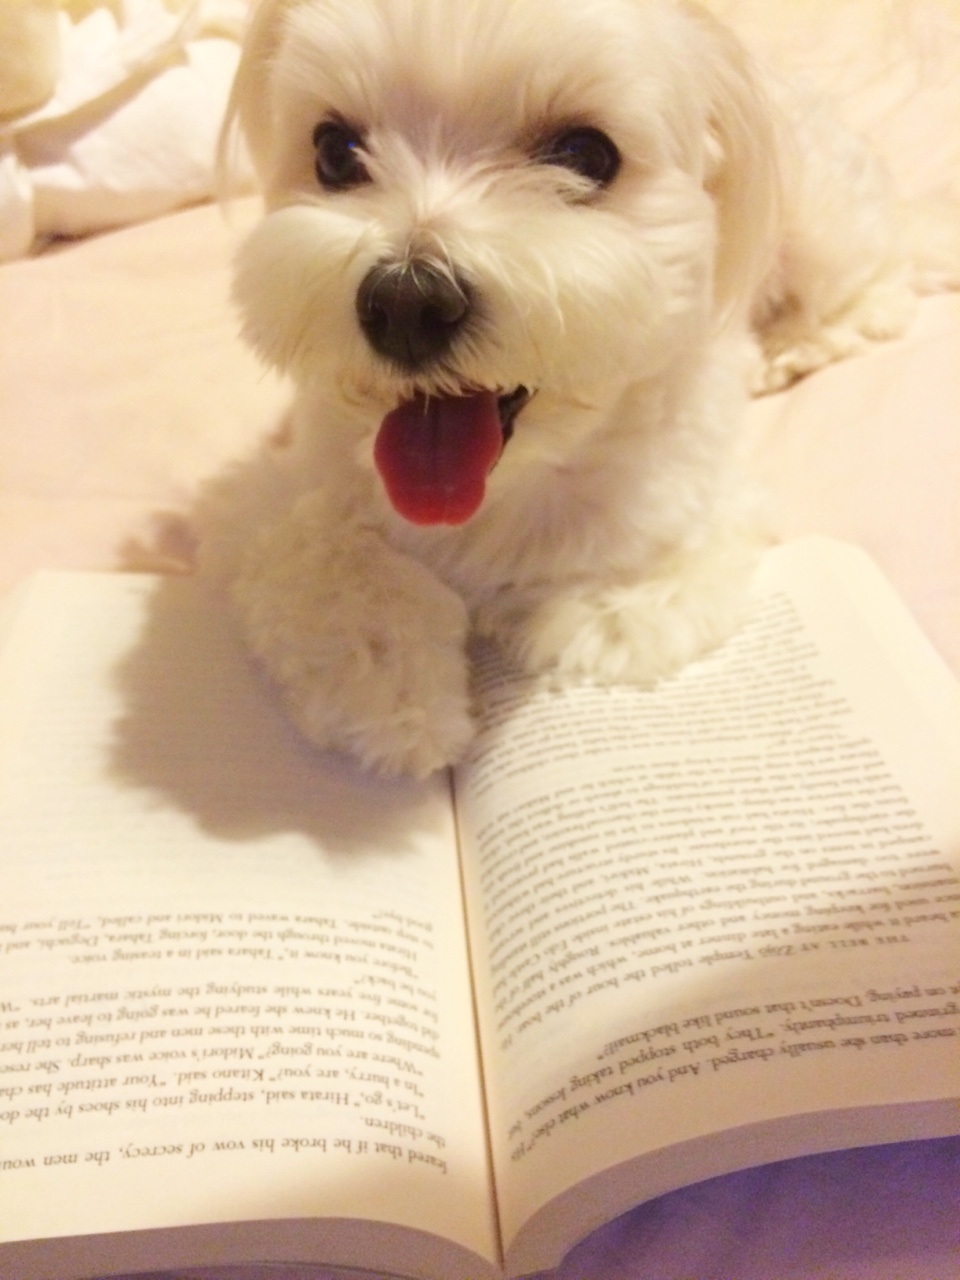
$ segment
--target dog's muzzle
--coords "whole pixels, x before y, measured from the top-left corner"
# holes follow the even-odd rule
[[[435,395],[419,391],[399,403],[383,420],[375,439],[373,459],[393,508],[409,522],[420,525],[465,523],[483,502],[487,478],[512,434],[516,417],[530,398],[530,391],[522,385],[508,391],[467,386],[458,392]],[[468,322],[472,312],[471,290],[459,279],[428,260],[410,258],[403,262],[381,262],[368,272],[357,291],[356,307],[359,323],[372,349],[407,375],[428,370],[445,355]]]
[[[412,258],[400,263],[381,262],[370,270],[358,289],[356,307],[359,323],[372,348],[407,372],[424,369],[445,354],[471,314],[471,298],[466,285],[427,260]]]

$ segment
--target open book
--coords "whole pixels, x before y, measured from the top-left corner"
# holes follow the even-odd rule
[[[189,580],[85,574],[40,575],[8,599],[0,621],[0,1273],[8,1280],[59,1280],[131,1270],[288,1261],[436,1280],[522,1275],[552,1267],[580,1237],[638,1202],[712,1175],[793,1155],[960,1132],[960,689],[867,560],[853,548],[814,538],[776,548],[763,560],[751,620],[725,647],[652,691],[584,687],[555,691],[505,670],[490,651],[476,655],[482,730],[464,766],[427,784],[378,782],[301,744],[240,652],[227,623]]]

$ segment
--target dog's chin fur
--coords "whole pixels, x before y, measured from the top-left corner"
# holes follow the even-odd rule
[[[767,390],[903,327],[912,311],[912,268],[898,248],[899,223],[872,161],[812,110],[779,93],[774,107],[732,34],[690,4],[669,0],[261,0],[245,48],[231,105],[262,181],[266,210],[238,257],[235,292],[249,343],[296,386],[288,440],[240,466],[212,495],[206,565],[230,590],[250,641],[306,734],[319,745],[350,751],[376,770],[424,775],[459,758],[472,736],[466,642],[471,628],[490,635],[526,668],[565,676],[650,683],[721,641],[739,619],[759,538],[737,480],[737,436],[748,379]],[[421,527],[396,514],[374,465],[374,440],[384,416],[410,397],[520,388],[531,390],[476,513],[462,525]],[[437,360],[406,371],[372,348],[358,320],[357,293],[373,266],[416,258],[470,287],[472,321]],[[572,126],[601,129],[616,145],[622,163],[605,186],[542,159],[543,143]],[[364,182],[327,191],[315,175],[314,128],[329,119],[349,122],[363,139]],[[801,119],[800,145],[785,140],[790,116]]]

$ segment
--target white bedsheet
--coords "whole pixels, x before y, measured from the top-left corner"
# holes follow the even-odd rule
[[[23,256],[42,241],[58,236],[79,236],[149,218],[213,195],[216,139],[237,61],[246,8],[245,0],[191,0],[180,8],[170,8],[160,0],[117,0],[71,14],[69,7],[25,28],[34,0],[18,0],[0,9],[0,40],[18,44],[18,84],[4,78],[0,60],[0,116],[4,113],[4,88],[14,108],[22,99],[20,81],[34,65],[37,92],[51,91],[42,105],[16,112],[0,125],[0,260]]]

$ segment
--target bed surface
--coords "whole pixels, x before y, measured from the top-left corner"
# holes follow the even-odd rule
[[[229,263],[236,244],[257,211],[246,197],[225,216],[210,204],[188,207],[127,226],[119,213],[102,233],[17,255],[0,266],[0,592],[37,568],[184,567],[190,560],[189,528],[183,519],[194,487],[271,428],[285,392],[241,347],[229,301]],[[819,531],[856,541],[874,556],[946,661],[960,674],[960,293],[924,299],[909,333],[751,406],[748,425],[751,467],[768,492],[774,524],[782,536]],[[960,1138],[806,1158],[718,1179],[644,1205],[580,1246],[557,1273],[562,1280],[949,1280],[960,1275]],[[772,57],[836,92],[850,117],[878,140],[903,190],[914,197],[950,190],[960,201],[960,4],[953,0],[882,4],[877,0],[785,1],[775,7],[757,0],[715,0]],[[183,187],[180,203],[196,200],[203,190]]]

